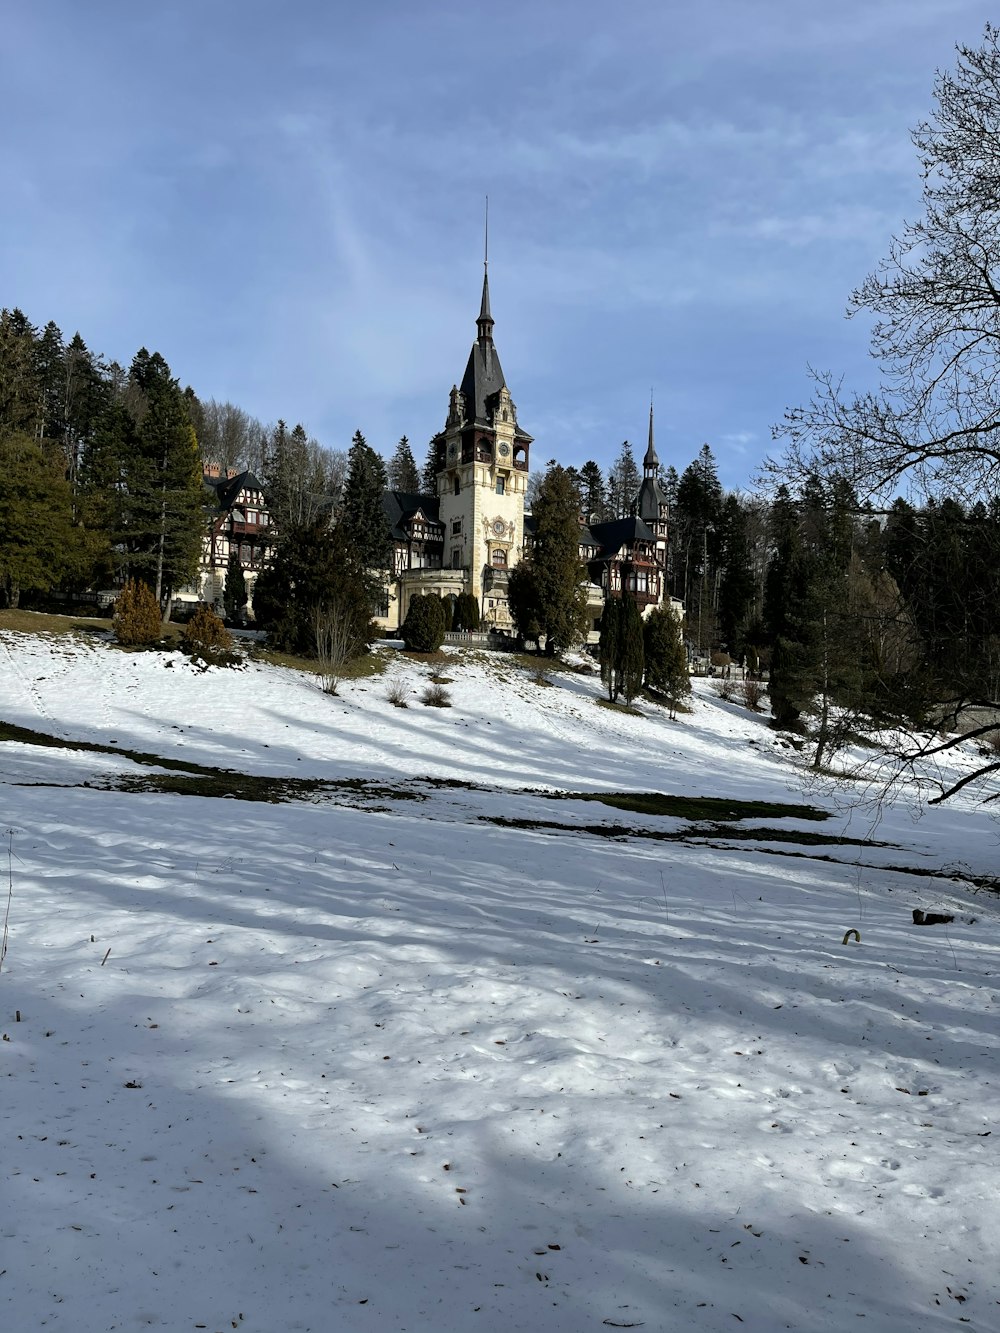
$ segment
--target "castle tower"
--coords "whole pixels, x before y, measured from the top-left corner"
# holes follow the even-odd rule
[[[482,621],[500,628],[511,627],[507,598],[507,573],[520,559],[524,542],[523,519],[532,437],[518,425],[515,406],[507,387],[493,339],[494,320],[491,314],[487,267],[484,263],[484,278],[477,332],[460,386],[451,389],[447,420],[440,441],[441,463],[437,476],[440,520],[444,527],[443,566],[464,571],[467,586],[479,601]]]
[[[668,526],[669,506],[667,496],[659,481],[659,463],[654,444],[653,404],[651,399],[649,418],[648,445],[643,461],[643,479],[636,502],[636,513],[648,526],[655,535],[658,555],[665,565]]]

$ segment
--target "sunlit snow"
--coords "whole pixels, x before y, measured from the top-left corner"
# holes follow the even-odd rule
[[[896,1333],[1000,1327],[998,1145],[1000,901],[961,878],[996,874],[998,826],[970,798],[914,816],[906,801],[874,817],[842,807],[843,792],[801,785],[801,761],[756,717],[699,685],[692,712],[675,722],[648,704],[641,719],[600,707],[596,677],[556,673],[547,687],[502,655],[455,656],[448,710],[420,704],[430,669],[391,650],[386,674],[346,684],[328,698],[313,677],[260,664],[198,672],[179,654],[123,653],[100,642],[0,633],[0,720],[56,737],[274,777],[373,780],[283,803],[111,790],[119,777],[163,773],[125,756],[9,741],[0,745],[0,885],[10,931],[1,974],[0,1327],[13,1333],[143,1329],[582,1333],[610,1328]],[[711,827],[546,794],[643,791],[820,806],[831,819],[759,818]],[[755,827],[828,836],[824,845],[734,835]],[[953,925],[918,929],[913,907],[953,912]],[[411,692],[405,710],[385,699],[394,678]]]

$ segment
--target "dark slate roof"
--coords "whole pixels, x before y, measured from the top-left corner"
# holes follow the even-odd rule
[[[599,547],[601,555],[612,555],[623,546],[639,542],[655,542],[655,536],[645,521],[639,517],[627,517],[591,525],[589,529],[581,530],[589,533],[591,539],[590,543]]]
[[[467,418],[480,425],[490,425],[492,416],[492,405],[487,401],[505,387],[505,380],[496,349],[491,338],[480,338],[473,344],[460,388],[464,396]]]
[[[637,509],[640,517],[648,523],[658,521],[660,516],[660,504],[668,504],[668,498],[663,488],[655,477],[646,476],[642,482],[637,501]]]
[[[439,497],[434,495],[388,491],[383,493],[382,502],[389,524],[393,540],[404,541],[408,539],[405,525],[419,509],[429,521],[439,523]]]
[[[220,509],[227,510],[232,508],[239,493],[243,489],[254,490],[262,493],[264,489],[263,484],[252,471],[247,470],[230,478],[213,478],[203,474],[203,482],[206,490],[214,494]]]
[[[241,490],[245,489],[263,492],[264,488],[261,482],[252,471],[247,470],[230,478],[204,478],[206,486],[215,492],[220,508],[225,509],[231,508]]]
[[[488,278],[485,274],[480,314],[477,319],[478,336],[472,347],[460,388],[465,400],[466,419],[480,426],[491,426],[497,403],[496,396],[507,386],[492,335],[494,323],[490,310]],[[533,437],[521,428],[515,420],[515,438],[526,443],[531,442]]]

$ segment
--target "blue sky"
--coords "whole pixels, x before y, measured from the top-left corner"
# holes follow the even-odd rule
[[[34,0],[6,10],[0,52],[6,112],[0,152],[0,304],[82,334],[93,349],[127,364],[141,344],[163,353],[176,375],[204,398],[230,399],[264,421],[300,421],[327,446],[345,448],[357,427],[387,456],[405,432],[421,462],[472,344],[481,286],[484,196],[490,195],[490,281],[497,344],[522,425],[536,437],[531,465],[611,463],[623,439],[644,443],[650,388],[655,398],[659,456],[682,469],[708,441],[726,486],[746,485],[784,409],[808,397],[807,365],[836,370],[860,385],[871,375],[864,321],[843,319],[848,295],[885,252],[891,233],[919,210],[919,172],[907,131],[931,109],[934,69],[952,66],[956,42],[977,45],[992,7],[968,0],[702,0],[452,3],[439,0],[184,0],[152,6],[106,0]]]

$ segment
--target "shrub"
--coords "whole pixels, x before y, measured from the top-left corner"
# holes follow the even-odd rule
[[[180,642],[183,651],[210,661],[232,649],[232,638],[222,621],[208,604],[200,604],[183,631]]]
[[[432,595],[417,595],[411,599],[405,620],[401,629],[401,635],[408,650],[416,652],[432,652],[439,649],[444,639],[444,614],[440,599]]]
[[[742,703],[749,709],[753,711],[760,711],[765,690],[762,681],[752,678],[748,678],[742,682],[739,693]]]
[[[443,708],[451,706],[450,694],[442,685],[431,684],[423,691],[422,702],[427,706]]]
[[[398,678],[389,682],[386,691],[386,698],[394,707],[405,708],[408,706],[408,697],[409,691],[405,684]]]
[[[726,701],[734,701],[740,693],[739,688],[739,682],[723,676],[716,684],[716,694],[722,699]]]
[[[159,642],[163,634],[160,609],[152,590],[143,582],[130,578],[125,584],[115,604],[113,630],[118,643],[126,647],[145,646]]]

